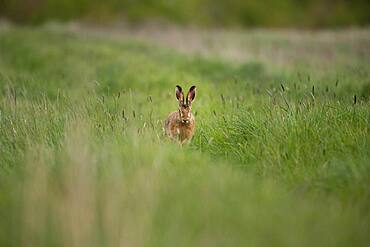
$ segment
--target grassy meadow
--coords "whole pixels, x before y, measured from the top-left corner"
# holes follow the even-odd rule
[[[369,29],[325,31],[233,30],[157,29],[126,30],[90,28],[70,25],[46,25],[37,27],[0,26],[0,246],[367,246],[370,240],[370,37]],[[166,139],[163,134],[163,123],[169,112],[176,110],[175,87],[177,83],[187,90],[193,84],[197,86],[197,94],[193,106],[196,122],[196,133],[190,145],[181,146]]]

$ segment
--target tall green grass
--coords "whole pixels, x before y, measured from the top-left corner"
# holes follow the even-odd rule
[[[0,82],[1,88],[0,123],[0,242],[2,246],[213,246],[366,246],[369,241],[370,155],[368,74],[370,68],[363,55],[332,64],[330,73],[314,72],[317,65],[307,64],[305,68],[295,65],[283,69],[258,61],[233,64],[224,60],[180,54],[171,49],[131,39],[86,32],[81,34],[62,29],[12,27],[0,30]],[[196,118],[196,134],[190,145],[181,146],[166,139],[162,132],[163,121],[169,112],[176,109],[174,86],[179,83],[186,87],[196,83],[198,91],[193,107]],[[344,48],[334,40],[333,45],[345,57],[356,48],[356,42]],[[262,38],[271,43],[271,34],[267,32]]]

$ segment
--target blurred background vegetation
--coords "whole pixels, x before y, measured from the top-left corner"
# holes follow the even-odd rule
[[[111,23],[124,20],[130,23],[138,23],[152,21],[207,27],[302,27],[311,28],[355,26],[367,26],[370,22],[370,1],[366,0],[268,0],[261,1],[255,0],[220,0],[216,1],[210,0],[109,0],[102,1],[98,0],[0,0],[0,17],[19,23],[28,24],[37,24],[52,20],[60,21],[77,20],[75,19],[101,24]]]

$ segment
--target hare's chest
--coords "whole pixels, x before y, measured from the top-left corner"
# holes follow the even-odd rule
[[[194,129],[194,125],[192,124],[190,125],[177,125],[174,130],[176,131],[174,131],[179,139],[182,140],[190,139],[193,135]]]

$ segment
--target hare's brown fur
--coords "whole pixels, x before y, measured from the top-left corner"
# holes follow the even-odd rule
[[[194,134],[195,130],[195,119],[191,111],[191,104],[195,97],[195,86],[191,87],[185,100],[182,90],[180,86],[176,86],[176,96],[179,102],[179,107],[177,111],[170,113],[165,122],[165,126],[164,127],[166,135],[172,139],[183,143],[187,142],[191,140]]]
[[[191,115],[190,119],[188,124],[186,124],[182,123],[180,119],[180,115],[178,111],[173,111],[175,112],[170,113],[168,117],[165,122],[165,131],[166,135],[170,137],[171,139],[180,141],[182,143],[189,141],[190,141],[194,134],[195,128],[195,120],[192,114]]]

